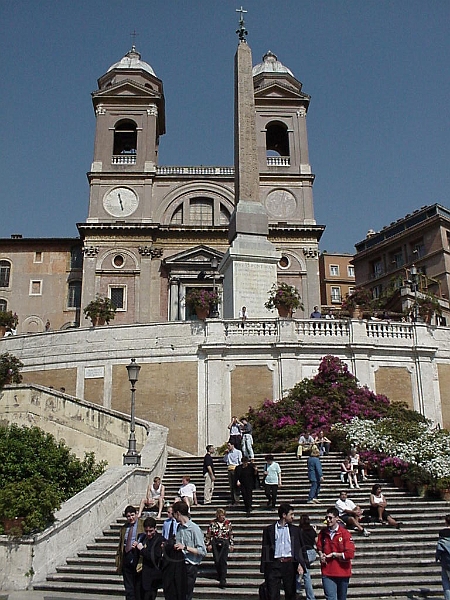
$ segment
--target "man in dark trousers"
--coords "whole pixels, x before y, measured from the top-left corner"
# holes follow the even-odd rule
[[[206,446],[206,453],[204,457],[203,464],[203,475],[205,480],[204,491],[204,504],[211,504],[214,487],[215,475],[212,453],[214,452],[214,446],[210,444]]]
[[[303,557],[298,528],[293,525],[294,515],[294,508],[288,504],[281,504],[278,509],[279,520],[263,529],[260,572],[264,575],[269,600],[279,600],[281,587],[283,585],[286,600],[296,600],[296,574],[302,575],[306,566]]]
[[[155,600],[156,598],[158,589],[162,587],[162,574],[161,570],[162,550],[162,546],[164,539],[156,530],[156,521],[153,517],[149,517],[144,520],[144,534],[139,535],[136,547],[139,552],[142,561],[141,582],[141,600]]]
[[[120,534],[120,538],[116,554],[116,571],[123,576],[126,600],[139,600],[139,595],[140,574],[139,576],[136,570],[139,554],[136,547],[139,534],[143,533],[143,525],[142,520],[138,519],[136,508],[130,505],[125,508],[124,515],[128,521],[121,527]]]

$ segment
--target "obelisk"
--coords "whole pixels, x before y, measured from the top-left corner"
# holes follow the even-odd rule
[[[220,270],[224,275],[223,290],[223,318],[237,318],[242,306],[246,306],[250,318],[268,317],[272,314],[263,306],[268,297],[268,291],[277,280],[277,263],[280,257],[273,244],[268,241],[268,218],[266,210],[260,200],[259,173],[257,153],[255,108],[251,50],[247,43],[243,15],[245,11],[241,8],[241,14],[238,31],[239,42],[235,58],[235,131],[234,135],[235,155],[235,208],[230,220],[229,231],[230,246],[221,263]]]

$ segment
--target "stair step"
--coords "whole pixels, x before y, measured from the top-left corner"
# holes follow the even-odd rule
[[[389,483],[381,481],[393,516],[404,524],[400,531],[373,523],[366,524],[373,534],[367,539],[354,531],[356,550],[348,597],[353,600],[403,600],[417,596],[442,596],[440,569],[433,560],[437,534],[442,525],[442,516],[450,511],[447,503],[414,497],[409,492],[392,487]],[[220,589],[215,579],[215,572],[211,555],[206,556],[199,571],[194,593],[195,600],[254,600],[263,577],[259,572],[260,547],[263,527],[278,518],[276,511],[267,508],[263,489],[254,491],[254,510],[249,518],[244,515],[242,505],[227,508],[235,533],[235,552],[229,556],[227,589]],[[96,596],[124,597],[123,579],[115,573],[114,559],[121,526],[126,520],[119,516],[105,531],[87,544],[86,548],[57,568],[46,581],[35,585],[35,589],[53,593],[60,592],[62,599],[66,593],[79,594],[89,599]],[[321,505],[305,505],[309,487],[306,470],[306,459],[297,460],[292,454],[276,457],[283,471],[283,486],[279,494],[279,502],[288,501],[295,506],[297,518],[300,513],[307,512],[313,523],[320,527],[327,507],[333,506],[342,485],[338,477],[341,458],[337,453],[322,458],[326,480],[321,488]],[[166,496],[170,501],[175,496],[183,475],[189,472],[194,483],[198,484],[198,495],[201,502],[203,493],[202,457],[169,458],[163,482],[166,487]],[[215,459],[216,477],[213,505],[200,505],[192,508],[192,518],[204,531],[214,517],[216,508],[226,506],[229,500],[228,480],[225,464],[219,459]],[[372,477],[358,488],[350,491],[351,498],[365,508],[368,504],[369,494],[373,483],[380,481]],[[321,582],[320,568],[317,562],[312,566],[311,575],[317,600],[324,598]],[[265,458],[259,455],[255,460],[262,470]],[[162,518],[157,524],[161,528]]]

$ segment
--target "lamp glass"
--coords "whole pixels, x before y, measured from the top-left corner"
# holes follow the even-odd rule
[[[139,372],[141,368],[135,361],[135,359],[131,359],[131,361],[129,365],[127,365],[128,377],[130,382],[133,383],[138,382]]]

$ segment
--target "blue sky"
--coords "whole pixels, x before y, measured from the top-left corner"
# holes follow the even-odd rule
[[[97,79],[132,47],[132,31],[137,30],[136,47],[165,84],[167,132],[160,143],[160,165],[206,164],[233,165],[233,59],[237,44],[238,2],[227,0],[14,0],[0,0],[0,62],[3,141],[0,156],[1,205],[0,238],[21,232],[25,237],[76,237],[76,223],[86,220],[88,201],[87,172],[92,161],[95,123],[90,95],[97,87]],[[449,108],[450,4],[449,0],[248,0],[243,3],[254,65],[269,48],[292,70],[312,99],[308,115],[310,159],[316,178],[314,186],[315,220],[327,227],[319,247],[330,252],[354,252],[354,244],[364,238],[369,228],[377,230],[421,206],[437,202],[450,207],[450,113]]]

